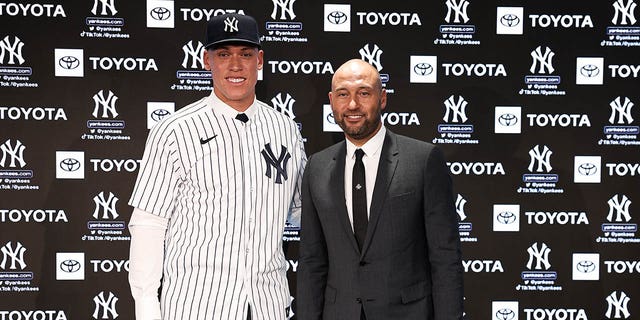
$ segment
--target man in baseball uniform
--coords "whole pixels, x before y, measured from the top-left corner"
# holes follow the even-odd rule
[[[208,23],[203,61],[206,69],[211,71],[214,89],[210,95],[184,107],[155,125],[149,133],[138,176],[129,204],[134,208],[129,225],[131,237],[129,282],[134,299],[136,320],[158,319],[169,320],[236,319],[283,320],[290,300],[282,242],[285,220],[297,226],[299,220],[301,176],[307,159],[298,126],[288,117],[255,98],[255,88],[259,71],[263,66],[263,55],[256,21],[251,17],[239,14],[226,14],[213,17]]]

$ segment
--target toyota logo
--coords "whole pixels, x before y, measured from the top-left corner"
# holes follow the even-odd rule
[[[80,168],[80,162],[76,159],[72,158],[68,158],[63,160],[60,162],[60,168],[65,171],[71,172],[76,171]]]
[[[595,165],[591,163],[583,163],[578,166],[578,172],[583,175],[588,176],[595,175],[593,174],[597,173],[597,169]]]
[[[498,310],[495,315],[496,315],[496,319],[501,320],[510,320],[514,319],[516,315],[515,312],[510,309],[504,308],[499,310]]]
[[[512,114],[502,114],[498,117],[498,121],[500,125],[507,126],[513,126],[517,124],[518,120],[516,116]]]
[[[509,224],[514,223],[516,219],[516,215],[515,214],[511,212],[505,211],[506,212],[502,212],[498,213],[497,218],[496,216],[497,221],[503,224]]]
[[[519,17],[513,14],[504,14],[500,19],[500,23],[505,26],[508,27],[512,27],[517,26],[520,22],[520,21]]]
[[[424,76],[429,75],[433,73],[434,69],[429,63],[419,63],[415,65],[413,69],[415,73],[421,76]]]
[[[168,110],[162,109],[157,109],[153,111],[152,111],[150,116],[152,120],[156,121],[157,122],[161,120],[163,118],[171,114],[170,113]]]
[[[327,121],[331,124],[337,124],[334,117],[333,113],[329,113],[326,118]]]
[[[161,21],[169,19],[171,15],[171,13],[167,8],[163,7],[154,7],[150,12],[150,14],[153,19]]]
[[[593,262],[594,261],[583,260],[585,261],[581,261],[576,264],[576,269],[581,272],[586,273],[592,272],[595,270],[596,266]]]
[[[65,69],[74,69],[78,67],[80,63],[80,62],[76,57],[70,56],[65,56],[60,58],[58,62],[59,66]]]
[[[327,19],[329,22],[337,25],[345,23],[347,20],[347,15],[344,13],[340,11],[333,11],[327,15]]]
[[[80,262],[76,261],[77,260],[67,259],[69,260],[65,260],[60,263],[60,269],[65,272],[70,273],[78,271],[80,268]]]
[[[597,66],[590,64],[589,64],[581,67],[580,72],[583,76],[591,78],[597,76],[599,73],[599,69]]]

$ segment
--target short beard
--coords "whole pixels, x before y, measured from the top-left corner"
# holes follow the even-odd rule
[[[375,132],[379,125],[381,118],[379,114],[374,120],[370,122],[366,120],[363,125],[359,127],[349,127],[345,125],[344,116],[341,121],[338,121],[338,124],[345,134],[355,140],[360,140],[366,138],[370,136]]]

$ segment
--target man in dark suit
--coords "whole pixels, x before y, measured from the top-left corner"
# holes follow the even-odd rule
[[[345,133],[346,140],[317,153],[310,157],[303,176],[300,255],[297,276],[296,314],[299,320],[333,319],[402,320],[412,319],[443,320],[463,319],[463,276],[457,216],[455,212],[451,178],[441,151],[434,145],[392,133],[381,124],[381,112],[386,107],[387,96],[376,69],[365,61],[354,59],[346,62],[334,74],[329,95],[334,117]]]

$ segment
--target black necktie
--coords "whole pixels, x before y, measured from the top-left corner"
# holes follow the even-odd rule
[[[243,122],[244,123],[245,123],[249,120],[248,116],[244,113],[238,113],[236,117],[234,118],[236,119]]]
[[[362,160],[364,153],[363,149],[357,149],[355,152],[356,158],[352,175],[352,202],[353,218],[354,232],[360,251],[362,249],[363,244],[367,229],[368,220],[365,175],[365,169]]]

